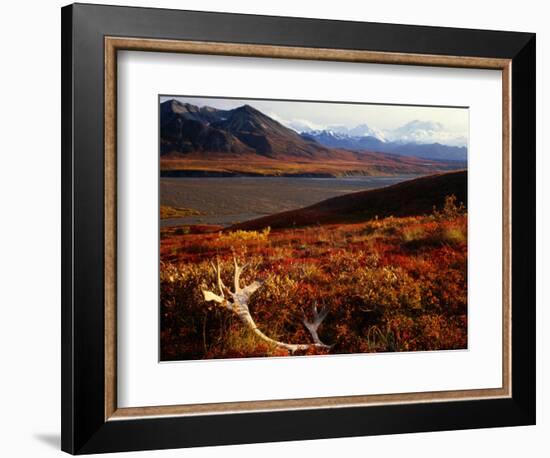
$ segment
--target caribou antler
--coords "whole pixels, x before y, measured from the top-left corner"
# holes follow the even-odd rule
[[[328,314],[329,309],[325,305],[319,312],[315,301],[312,307],[313,320],[309,321],[306,315],[304,313],[303,323],[306,328],[310,333],[316,345],[326,348],[332,347],[323,343],[320,339],[317,332],[319,327]]]
[[[314,342],[313,344],[290,344],[274,340],[263,333],[257,326],[250,313],[248,305],[249,300],[253,293],[261,287],[263,282],[255,281],[241,289],[240,284],[240,276],[248,264],[239,266],[236,257],[234,257],[234,293],[225,286],[221,278],[221,270],[219,259],[216,260],[216,264],[211,263],[217,279],[217,285],[220,293],[219,295],[207,290],[202,290],[205,301],[212,301],[236,314],[246,326],[262,339],[278,347],[285,348],[291,352],[308,350],[313,347],[322,348],[331,348],[320,340],[317,332],[318,328],[328,313],[328,308],[324,307],[319,313],[315,304],[313,307],[313,321],[308,321],[304,315],[303,323],[310,333]]]

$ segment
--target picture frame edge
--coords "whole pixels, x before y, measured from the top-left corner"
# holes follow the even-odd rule
[[[79,163],[81,152],[75,148],[75,140],[83,137],[74,120],[80,115],[75,109],[75,92],[82,81],[75,81],[75,47],[85,45],[86,38],[79,35],[80,31],[75,23],[75,6],[62,7],[62,200],[62,449],[72,454],[112,451],[134,450],[149,448],[165,448],[156,443],[138,441],[133,448],[127,436],[122,440],[117,441],[112,434],[127,434],[128,428],[145,428],[152,425],[168,424],[177,421],[177,417],[128,420],[116,417],[116,397],[107,401],[104,394],[109,391],[104,378],[96,376],[99,362],[104,364],[105,348],[110,344],[104,329],[109,329],[106,320],[110,315],[94,316],[92,321],[96,324],[101,321],[103,348],[87,348],[83,340],[86,336],[81,307],[75,294],[75,287],[82,288],[82,263],[86,253],[76,241],[83,236],[82,219],[74,213],[79,203],[85,201],[88,206],[94,208],[95,227],[104,226],[97,206],[98,202],[93,203],[93,186],[86,182],[79,188],[80,183],[74,182],[81,177]],[[526,302],[533,304],[532,314],[519,322],[516,313],[512,317],[512,333],[529,337],[520,349],[528,351],[529,358],[519,360],[519,347],[512,345],[510,360],[514,367],[518,365],[528,374],[516,379],[512,370],[512,398],[494,400],[499,409],[508,412],[506,421],[510,424],[534,424],[536,415],[535,402],[535,360],[529,351],[534,352],[534,279],[524,278],[527,273],[534,273],[534,261],[528,257],[534,258],[534,242],[525,244],[524,236],[520,237],[511,232],[511,252],[515,253],[514,246],[527,246],[527,254],[520,258],[519,266],[528,266],[527,270],[511,269],[512,284],[514,275],[522,275],[521,288],[531,289]],[[527,181],[512,174],[511,179],[513,185],[510,197],[511,205],[518,200],[513,191],[518,185],[526,191],[528,198],[533,198],[531,205],[527,205],[520,215],[532,222],[528,232],[534,234],[534,148],[534,124],[517,127],[513,121],[526,112],[534,119],[535,86],[530,89],[526,101],[517,108],[512,91],[511,126],[512,133],[510,139],[512,158],[511,171],[513,170],[515,145],[530,138],[532,152],[520,172],[533,180]],[[535,56],[534,52],[535,35],[518,32],[502,32],[515,34],[516,39],[515,46],[520,49],[511,57],[511,83],[512,90],[532,84],[534,77]],[[314,409],[314,411],[332,414],[336,411],[350,412],[353,417],[361,409],[377,409],[384,406],[342,407],[336,409]],[[97,48],[97,40],[108,35],[96,22],[90,21],[87,38],[92,37]],[[92,373],[92,378],[87,385],[95,388],[90,399],[82,399],[82,374]],[[198,438],[187,438],[187,445],[184,438],[175,446],[215,445],[214,443],[202,442]],[[274,440],[296,440],[291,432],[286,432],[287,436],[268,438],[260,436],[252,442],[262,442]],[[180,418],[181,424],[199,424],[210,416]],[[94,13],[106,14],[108,9],[125,7],[105,7],[101,5],[92,5]],[[89,11],[89,5],[76,5],[77,15],[81,17]],[[87,354],[94,355],[88,367],[82,367],[81,357]],[[237,413],[265,418],[269,412]],[[98,165],[103,159],[94,158],[93,164],[96,175],[100,172]],[[99,372],[109,371],[114,363],[112,358]],[[452,401],[463,406],[475,402],[494,402],[488,401]],[[317,437],[349,437],[342,432],[336,435],[320,435]],[[349,436],[368,434],[364,431],[350,431]],[[108,275],[108,270],[99,275],[96,271],[94,275],[96,284],[100,276]],[[511,295],[513,308],[514,298],[519,294],[512,288]],[[514,254],[510,261],[513,267],[518,262]],[[106,298],[113,292],[105,290],[100,293]],[[241,442],[232,442],[230,437],[216,444]],[[450,403],[436,401],[432,405],[446,405]],[[99,143],[104,144],[104,135],[100,142],[95,141],[95,151]],[[307,431],[302,438],[316,438],[307,436],[314,433]],[[105,195],[100,204],[101,210],[106,202]],[[230,13],[223,13],[224,17],[237,16]],[[98,399],[102,399],[100,410],[97,406]],[[277,417],[285,412],[274,411]],[[152,9],[136,8],[139,10],[156,11]],[[373,434],[392,433],[373,431]],[[109,176],[104,175],[101,185]],[[514,216],[512,212],[511,223],[513,227]],[[101,389],[97,381],[102,378]],[[165,449],[174,446],[172,441]],[[521,60],[513,62],[519,55]],[[104,252],[97,257],[104,258]],[[98,261],[94,260],[93,265],[97,265]],[[517,68],[521,64],[523,70]],[[75,259],[79,266],[75,267]]]

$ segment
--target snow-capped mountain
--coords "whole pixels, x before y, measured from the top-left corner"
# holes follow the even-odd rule
[[[443,124],[436,122],[414,120],[398,128],[388,132],[387,137],[389,140],[402,143],[415,143],[422,144],[439,143],[452,146],[466,146],[467,140],[464,136],[458,135],[447,130]]]
[[[329,126],[325,129],[316,129],[304,128],[301,132],[302,137],[307,140],[313,140],[325,146],[356,150],[375,151],[429,159],[463,161],[467,161],[467,139],[464,137],[447,130],[443,124],[436,122],[414,120],[398,128],[384,131],[372,127],[364,123],[351,128],[341,125]]]
[[[343,133],[337,130],[331,129],[312,129],[310,130],[302,131],[301,134],[326,138],[327,142],[329,139],[338,140],[347,140],[353,137],[345,133]]]
[[[373,128],[365,124],[360,124],[353,128],[348,131],[348,135],[356,137],[358,136],[361,137],[367,137],[365,136],[373,137],[381,141],[386,141],[386,137],[384,133],[379,129]]]
[[[335,135],[339,135],[345,137],[372,137],[382,141],[386,140],[385,134],[379,129],[373,128],[369,126],[365,123],[364,123],[351,128],[345,126],[339,125],[328,126],[326,129],[304,129],[301,131],[310,132],[313,130],[324,130],[331,133]]]
[[[385,143],[384,141],[373,136],[353,136],[347,133],[343,133],[333,130],[312,130],[310,131],[301,133],[302,137],[307,140],[313,140],[325,146],[331,147],[352,149],[355,150],[367,150],[383,152],[382,147]]]
[[[463,161],[467,161],[467,146],[462,146],[456,138],[449,138],[451,144],[444,144],[437,141],[429,141],[433,138],[441,138],[432,135],[426,125],[407,125],[407,129],[402,129],[400,134],[394,131],[387,137],[382,132],[377,133],[365,125],[362,125],[352,129],[344,129],[334,125],[331,129],[305,131],[300,134],[304,139],[317,142],[325,146],[355,150],[373,151],[396,154],[406,156],[413,156],[428,159]],[[442,132],[437,129],[438,134]]]
[[[404,125],[394,129],[383,130],[372,127],[365,123],[353,127],[349,127],[341,125],[332,125],[325,128],[314,128],[304,124],[297,124],[295,130],[303,134],[313,136],[311,137],[321,136],[332,146],[343,146],[343,140],[348,140],[348,147],[357,146],[357,143],[365,143],[364,138],[368,137],[371,139],[366,143],[373,144],[378,144],[373,139],[383,143],[398,143],[402,145],[411,143],[424,145],[435,144],[450,146],[463,147],[467,147],[467,137],[448,130],[442,123],[429,121],[413,120]],[[336,145],[334,142],[336,138],[340,142]],[[299,125],[303,129],[296,129]]]

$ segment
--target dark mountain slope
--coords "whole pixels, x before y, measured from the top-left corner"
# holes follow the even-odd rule
[[[174,156],[192,153],[231,153],[235,155],[257,154],[259,156],[283,160],[289,158],[325,158],[346,159],[352,156],[349,152],[338,152],[312,141],[305,140],[297,133],[248,105],[244,105],[232,110],[219,110],[209,107],[198,107],[191,104],[184,104],[176,100],[169,100],[161,104],[160,114],[161,142],[161,154]]]
[[[189,153],[200,151],[215,151],[227,153],[245,154],[254,152],[230,133],[211,127],[211,123],[222,120],[227,115],[226,111],[205,107],[200,108],[191,104],[184,104],[176,100],[169,100],[161,104],[160,113],[161,155],[173,155]]]
[[[288,128],[249,105],[245,105],[230,111],[227,119],[213,123],[212,127],[227,131],[261,155],[273,158],[299,157],[303,158],[324,157],[336,157],[338,153],[315,142],[306,140],[293,130]]]

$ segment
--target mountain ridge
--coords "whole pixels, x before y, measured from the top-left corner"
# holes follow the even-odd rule
[[[248,104],[229,110],[221,110],[205,106],[201,107],[171,99],[160,104],[160,140],[161,168],[162,172],[180,170],[205,176],[209,173],[227,175],[236,174],[306,176],[378,175],[405,174],[423,174],[455,169],[461,166],[452,162],[381,152],[375,152],[370,149],[357,150],[327,146],[312,138],[307,138]]]
[[[425,143],[417,143],[383,139],[370,135],[351,135],[324,129],[320,130],[305,131],[300,134],[304,139],[314,140],[323,145],[330,147],[343,148],[355,150],[367,150],[371,151],[396,154],[436,160],[444,160],[467,161],[467,148],[463,146],[444,145],[439,142]]]

